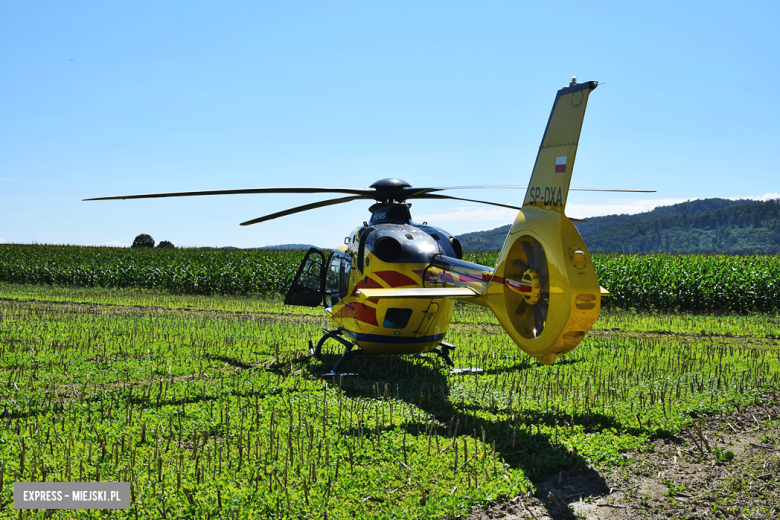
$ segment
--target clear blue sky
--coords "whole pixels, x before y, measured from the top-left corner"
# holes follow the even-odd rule
[[[274,186],[364,187],[383,177],[398,177],[418,186],[527,183],[555,92],[574,76],[603,83],[591,96],[571,186],[657,189],[657,193],[643,196],[572,193],[567,213],[573,217],[643,210],[665,202],[708,197],[757,197],[780,192],[780,173],[775,156],[780,138],[778,3],[774,2],[145,2],[8,2],[0,2],[0,241],[20,243],[129,244],[140,232],[180,245],[249,247],[292,242],[334,247],[370,214],[362,200],[243,228],[239,222],[329,196],[226,196],[134,201],[81,202],[82,198],[152,192]],[[412,215],[457,234],[511,222],[512,214],[472,205],[415,200]],[[519,204],[524,191],[461,191],[453,195]]]

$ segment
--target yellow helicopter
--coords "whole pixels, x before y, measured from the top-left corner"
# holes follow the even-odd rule
[[[449,353],[456,347],[444,341],[457,300],[490,308],[506,331],[521,350],[545,364],[552,364],[558,356],[571,351],[581,342],[599,316],[602,295],[608,294],[599,284],[588,250],[573,222],[564,213],[569,189],[590,190],[569,187],[584,115],[590,93],[599,85],[594,81],[577,83],[574,77],[570,84],[557,92],[528,186],[480,186],[415,188],[398,178],[383,179],[364,189],[318,188],[267,188],[166,193],[93,198],[84,200],[101,200],[254,193],[342,193],[348,196],[296,207],[241,223],[249,225],[312,209],[364,199],[377,201],[369,209],[372,218],[356,229],[330,255],[315,247],[308,251],[285,298],[285,304],[314,307],[322,305],[335,328],[326,331],[315,347],[310,341],[310,354],[321,360],[321,347],[330,338],[345,346],[345,352],[326,376],[345,375],[342,371],[345,361],[358,354],[403,355],[433,352],[454,368]],[[452,199],[500,206],[519,210],[494,268],[462,260],[462,247],[457,239],[442,229],[412,222],[409,199]],[[446,189],[515,188],[527,189],[522,207],[436,194]],[[647,192],[647,190],[593,190]]]

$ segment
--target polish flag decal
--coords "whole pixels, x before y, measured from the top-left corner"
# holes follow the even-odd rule
[[[566,171],[567,160],[567,156],[559,156],[561,157],[556,157],[555,170],[556,173],[565,173]]]

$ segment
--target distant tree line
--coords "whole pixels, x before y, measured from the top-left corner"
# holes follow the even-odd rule
[[[140,234],[135,238],[131,248],[155,248],[155,241],[150,235],[146,234]],[[169,241],[165,240],[160,242],[157,246],[159,248],[175,248],[174,244]]]

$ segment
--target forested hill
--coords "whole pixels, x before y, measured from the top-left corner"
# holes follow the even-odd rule
[[[733,200],[718,198],[711,198],[684,202],[668,206],[661,206],[647,212],[629,215],[628,214],[614,215],[587,218],[585,222],[574,223],[584,238],[609,228],[615,227],[637,222],[642,222],[669,217],[699,215],[706,213],[748,204],[755,201],[749,200]]]
[[[718,253],[780,253],[780,206],[777,201],[759,202],[744,200],[734,201],[723,199],[703,199],[657,208],[649,212],[632,215],[614,215],[590,218],[587,222],[576,224],[591,251],[646,252],[657,252],[661,251],[679,253],[705,252]],[[459,237],[466,251],[491,250],[501,249],[510,225],[487,231],[465,234]]]
[[[743,254],[780,252],[780,204],[776,201],[751,203],[696,215],[685,214],[626,224],[604,229],[587,237],[587,244],[591,251],[646,252],[662,251],[680,253],[722,253]]]

